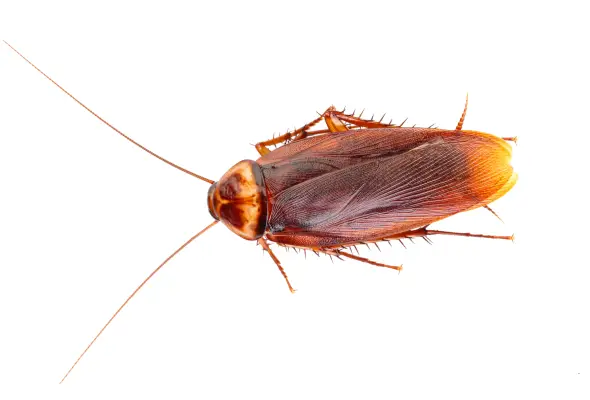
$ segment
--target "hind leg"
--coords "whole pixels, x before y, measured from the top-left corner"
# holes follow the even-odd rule
[[[390,127],[397,127],[390,123],[382,123],[383,117],[379,121],[375,121],[371,118],[370,120],[361,118],[363,113],[357,117],[352,114],[345,114],[344,111],[337,111],[333,105],[318,117],[302,127],[269,140],[257,143],[255,147],[261,156],[267,154],[271,151],[268,146],[286,143],[325,133],[345,132],[351,129]],[[326,123],[327,129],[321,129],[313,131],[309,130],[323,120]]]

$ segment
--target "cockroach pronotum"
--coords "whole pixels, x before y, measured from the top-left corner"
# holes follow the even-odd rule
[[[513,236],[501,236],[442,231],[428,228],[432,223],[464,211],[485,207],[493,213],[489,204],[503,196],[514,186],[517,176],[510,164],[512,147],[508,142],[516,142],[516,137],[500,137],[477,131],[462,130],[468,103],[466,98],[464,110],[455,129],[406,127],[363,117],[331,107],[300,128],[254,145],[261,156],[255,161],[243,160],[234,165],[216,182],[181,167],[149,150],[117,129],[78,100],[11,46],[5,42],[17,54],[85,109],[128,141],[171,166],[210,184],[207,196],[208,209],[214,221],[192,237],[175,251],[150,274],[124,302],[94,338],[63,377],[63,381],[119,312],[156,272],[191,242],[220,221],[241,238],[257,242],[270,256],[282,274],[290,291],[294,291],[280,262],[269,246],[269,241],[282,246],[322,253],[338,258],[348,258],[376,266],[399,270],[402,266],[390,265],[370,260],[352,252],[356,245],[421,237],[428,241],[430,235],[449,235],[510,240]],[[327,128],[317,128],[322,121]],[[268,146],[280,146],[271,151]]]

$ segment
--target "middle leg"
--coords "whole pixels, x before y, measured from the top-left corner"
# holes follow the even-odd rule
[[[279,260],[271,249],[267,242],[265,238],[261,238],[257,240],[259,241],[258,242],[262,247],[265,251],[267,251],[279,269],[285,280],[291,293],[295,293],[295,291],[291,285],[285,271],[284,270]]]
[[[340,249],[320,249],[319,251],[324,253],[330,255],[334,256],[338,258],[344,257],[352,259],[372,265],[380,267],[384,267],[400,271],[404,268],[401,266],[390,265],[378,262],[346,252]]]

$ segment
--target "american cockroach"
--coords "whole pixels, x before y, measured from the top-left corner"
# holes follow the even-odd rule
[[[294,291],[279,260],[269,246],[269,242],[339,258],[347,258],[400,271],[402,266],[389,265],[367,259],[351,252],[356,245],[421,237],[428,241],[430,235],[449,235],[511,240],[513,236],[500,236],[444,231],[428,228],[433,223],[461,212],[483,207],[491,211],[489,204],[509,191],[516,184],[517,176],[510,164],[513,138],[503,138],[477,131],[462,130],[468,103],[467,98],[463,112],[455,129],[406,127],[363,117],[331,107],[300,128],[254,145],[260,156],[257,160],[243,160],[231,167],[217,182],[192,172],[160,156],[131,139],[78,100],[11,46],[5,42],[17,54],[85,109],[128,141],[171,166],[210,184],[207,196],[207,207],[214,221],[192,237],[175,251],[154,270],[123,303],[85,349],[64,377],[63,381],[119,312],[156,272],[191,242],[220,221],[241,238],[257,242],[270,256],[282,274],[290,291]],[[317,128],[322,121],[327,127]],[[280,146],[271,151],[269,146]]]

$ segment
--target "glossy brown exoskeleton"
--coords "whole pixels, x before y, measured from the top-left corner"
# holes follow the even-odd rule
[[[189,171],[161,157],[137,143],[111,125],[75,98],[11,47],[18,54],[78,103],[122,136],[144,150],[172,166],[211,184],[207,197],[209,211],[215,221],[192,237],[157,267],[127,299],[83,352],[64,379],[114,318],[140,288],[166,263],[193,240],[220,220],[233,232],[244,239],[257,241],[270,255],[282,273],[291,291],[293,290],[279,261],[270,248],[268,242],[326,254],[340,258],[347,257],[374,265],[396,269],[402,267],[383,264],[352,254],[348,249],[358,244],[373,243],[386,240],[422,237],[439,234],[507,239],[512,237],[452,232],[428,229],[429,224],[464,211],[486,206],[502,196],[514,186],[517,177],[511,166],[511,147],[507,142],[516,138],[500,138],[486,133],[462,130],[467,104],[455,130],[396,126],[338,111],[333,106],[302,128],[256,145],[260,159],[240,161],[216,182]],[[272,151],[268,150],[270,145],[283,145]],[[327,128],[315,128],[323,120]]]
[[[269,252],[285,276],[279,262],[269,249],[267,240],[281,245],[311,250],[341,257],[347,257],[395,269],[402,268],[378,263],[354,255],[342,249],[361,243],[443,234],[509,239],[510,237],[447,232],[425,229],[432,223],[457,213],[488,205],[506,193],[516,183],[516,176],[510,164],[511,147],[507,142],[515,138],[501,138],[481,132],[461,130],[467,106],[455,131],[432,128],[407,128],[360,118],[337,111],[332,106],[318,118],[298,130],[255,146],[262,156],[256,161],[241,161],[210,187],[208,201],[210,213],[216,220],[220,220],[234,232],[245,239],[256,240]],[[323,119],[329,129],[310,130]],[[272,152],[266,146],[288,142]]]

